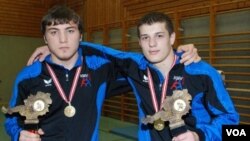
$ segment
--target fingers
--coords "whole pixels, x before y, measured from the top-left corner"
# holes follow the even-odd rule
[[[44,131],[41,129],[39,129],[38,132],[39,135],[44,135]]]
[[[28,131],[24,130],[23,130],[20,132],[19,141],[41,141],[41,139],[39,134],[32,133]]]
[[[178,46],[177,51],[178,52],[185,52],[190,51],[191,53],[194,48],[195,48],[193,44],[184,44],[186,45],[182,45]]]
[[[193,53],[191,53],[187,52],[183,54],[181,59],[180,62],[183,63],[185,64],[183,65],[188,65],[193,62],[194,62],[194,57]],[[188,54],[187,55],[187,53],[188,53]]]
[[[175,141],[191,141],[187,139],[189,139],[186,134],[187,133],[183,133],[173,138],[172,141],[174,140]]]
[[[39,57],[39,54],[36,53],[36,50],[31,56],[28,61],[26,65],[28,66],[32,64],[33,64],[33,62],[37,61]]]
[[[43,61],[46,57],[46,56],[50,54],[48,47],[49,46],[40,46],[42,47],[38,47],[32,54],[27,63],[27,66],[33,64],[33,62],[38,61],[36,60]]]
[[[188,44],[186,45],[182,45],[177,48],[177,52],[185,52],[182,55],[182,57],[180,61],[182,63],[184,63],[184,65],[188,65],[194,62],[195,62],[195,63],[200,61],[201,59],[201,58],[198,54],[197,48],[195,48],[193,44]]]
[[[177,141],[177,139],[178,138],[174,137],[173,136],[172,141]]]
[[[43,62],[41,61],[45,60],[46,56],[47,55],[41,54],[40,53],[37,57],[40,62]]]
[[[197,133],[193,132],[188,130],[188,131],[179,135],[175,137],[173,137],[172,141],[199,141],[199,137],[198,137]]]

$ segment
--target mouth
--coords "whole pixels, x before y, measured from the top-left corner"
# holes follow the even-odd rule
[[[150,56],[151,55],[155,55],[158,54],[159,50],[151,50],[153,51],[149,51]]]
[[[63,47],[59,47],[60,50],[68,49],[70,47],[64,46]]]
[[[61,47],[58,49],[62,51],[65,52],[69,50],[69,47],[63,46],[65,47]]]

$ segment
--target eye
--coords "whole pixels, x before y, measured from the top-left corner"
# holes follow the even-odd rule
[[[55,30],[51,30],[49,33],[49,34],[54,35],[56,35],[57,31]]]
[[[164,35],[160,34],[158,34],[157,37],[160,38],[164,37]]]
[[[74,33],[76,31],[72,29],[69,29],[68,32],[70,33]]]
[[[141,36],[141,40],[146,40],[150,37],[147,36]]]

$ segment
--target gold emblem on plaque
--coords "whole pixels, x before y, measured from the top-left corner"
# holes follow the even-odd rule
[[[155,121],[154,122],[154,128],[159,131],[163,130],[165,126],[165,122],[163,120],[159,119]]]
[[[162,105],[163,105],[162,109],[151,116],[152,115],[147,115],[146,118],[142,119],[142,123],[144,124],[148,124],[149,123],[154,124],[155,129],[159,131],[164,129],[165,124],[165,121],[169,121],[169,125],[170,129],[174,129],[182,126],[185,125],[184,121],[182,120],[182,116],[187,114],[191,108],[190,105],[190,101],[192,98],[190,94],[188,93],[187,89],[182,89],[184,90],[177,90],[173,91],[173,95],[171,96],[167,96]],[[160,119],[164,124],[163,123],[164,126],[160,126],[161,124],[157,123],[159,122]],[[159,128],[159,127],[163,127],[163,128]],[[155,126],[155,125],[159,125],[157,126]]]
[[[36,95],[32,95],[28,96],[28,98],[24,100],[24,105],[19,105],[17,106],[12,108],[8,108],[2,107],[2,112],[6,114],[7,113],[9,114],[18,113],[22,116],[24,116],[26,117],[25,124],[37,124],[39,123],[38,116],[40,116],[45,115],[48,111],[49,113],[49,107],[51,103],[52,105],[52,99],[50,98],[50,94],[48,93],[41,92],[37,92],[37,94]]]

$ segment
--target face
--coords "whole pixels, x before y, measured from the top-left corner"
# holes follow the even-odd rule
[[[79,43],[80,41],[82,36],[79,31],[78,28],[77,24],[71,22],[68,24],[62,24],[50,26],[47,26],[46,29],[44,37],[44,39],[48,46],[50,50],[51,54],[52,60],[56,62],[59,61],[69,61],[73,58],[77,58],[78,56],[77,49],[78,51]]]
[[[165,60],[174,55],[173,51],[172,46],[174,43],[175,38],[175,34],[174,33],[170,35],[169,34],[166,28],[165,23],[157,22],[150,25],[146,24],[143,24],[143,25],[139,27],[140,32],[139,45],[141,46],[143,54],[147,59],[149,61],[153,64],[156,64],[164,62]]]

